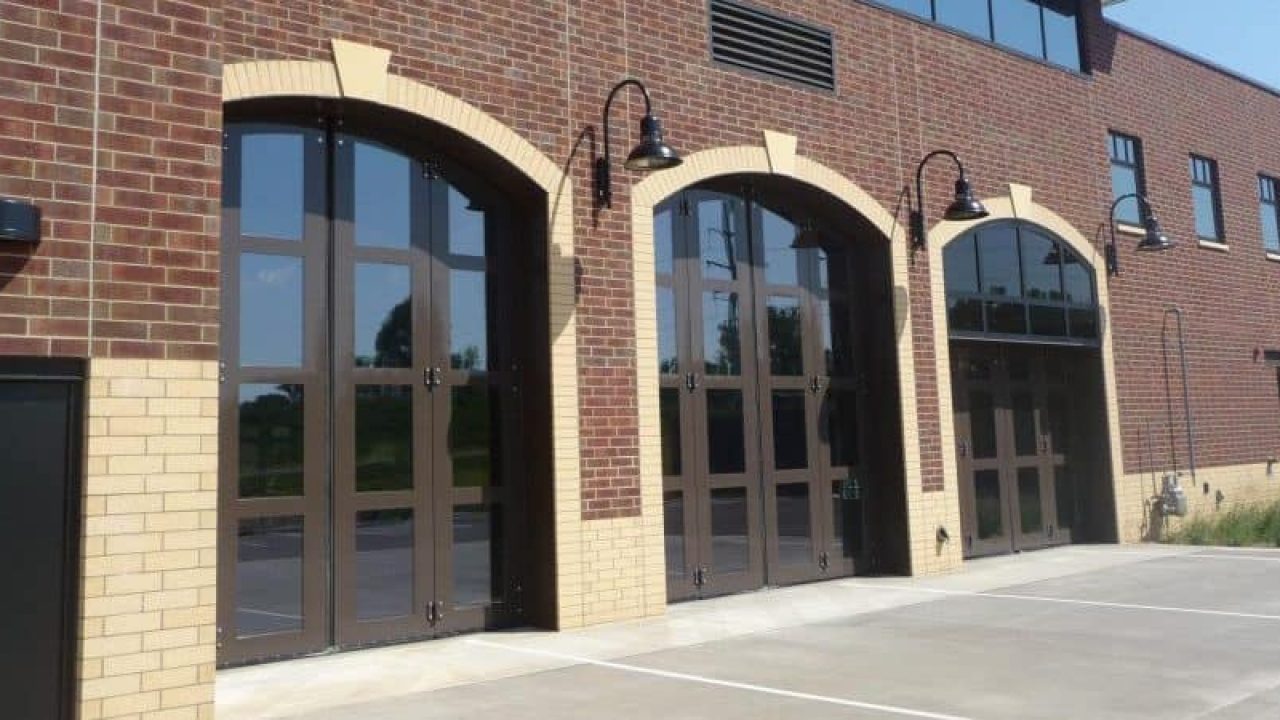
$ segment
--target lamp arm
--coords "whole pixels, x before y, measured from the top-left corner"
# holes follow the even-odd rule
[[[923,172],[927,163],[936,156],[946,156],[951,158],[958,168],[960,179],[965,179],[965,171],[963,165],[957,155],[951,151],[943,149],[931,151],[919,163],[916,170],[916,208],[910,212],[912,241],[915,247],[924,247],[925,224],[923,210],[924,205],[923,194]]]
[[[1115,199],[1110,207],[1109,218],[1110,241],[1106,248],[1106,259],[1108,274],[1113,275],[1119,275],[1118,258],[1118,252],[1116,246],[1115,212],[1119,204],[1129,199],[1136,199],[1139,205],[1140,218],[1144,223],[1152,214],[1150,203],[1143,194],[1135,192],[1123,195]]]
[[[607,98],[603,113],[604,155],[606,162],[611,162],[610,141],[610,131],[609,120],[611,106],[617,94],[626,86],[633,85],[639,89],[644,99],[646,116],[651,114],[651,99],[646,87],[638,80],[634,78],[626,78],[615,85],[611,90]]]

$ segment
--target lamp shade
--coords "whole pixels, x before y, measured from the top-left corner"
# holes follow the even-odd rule
[[[967,179],[962,175],[955,181],[955,194],[953,202],[948,206],[944,213],[944,219],[951,221],[967,221],[981,219],[986,217],[990,214],[985,207],[973,194],[972,189]]]
[[[677,152],[664,141],[661,123],[657,117],[649,113],[641,119],[641,141],[631,152],[624,163],[626,168],[632,170],[658,170],[670,168],[680,165],[682,161]]]
[[[1174,247],[1175,243],[1165,235],[1155,215],[1148,214],[1144,220],[1145,233],[1142,239],[1137,245],[1137,249],[1143,251],[1162,251]]]
[[[816,226],[811,223],[806,223],[798,226],[790,248],[796,250],[823,248],[827,247],[829,243],[826,236]]]

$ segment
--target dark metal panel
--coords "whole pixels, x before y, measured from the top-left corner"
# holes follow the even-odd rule
[[[7,669],[0,679],[0,690],[8,700],[7,717],[72,719],[77,704],[76,669],[80,582],[81,493],[83,473],[83,368],[82,360],[0,359],[0,508],[0,574],[9,588],[21,588],[21,592],[0,593],[0,613],[10,621],[0,624],[0,665]]]

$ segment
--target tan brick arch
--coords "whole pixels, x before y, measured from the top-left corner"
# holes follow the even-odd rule
[[[919,438],[916,419],[917,402],[912,334],[909,330],[909,251],[905,230],[891,213],[859,186],[835,170],[796,153],[795,137],[766,130],[762,146],[736,146],[710,149],[691,154],[680,167],[651,174],[631,189],[637,378],[643,513],[652,544],[650,548],[661,563],[662,519],[661,444],[657,368],[658,358],[653,241],[653,213],[658,204],[678,191],[716,177],[734,174],[768,174],[785,176],[834,197],[868,220],[889,243],[895,318],[904,457],[912,573],[925,573],[945,569],[959,563],[959,556],[935,553],[933,529],[939,521],[931,495],[923,494]]]
[[[265,98],[325,98],[358,100],[396,109],[454,130],[502,158],[547,194],[548,310],[553,336],[550,350],[552,387],[551,429],[556,519],[558,625],[566,627],[582,624],[584,612],[581,594],[583,565],[579,458],[580,448],[576,324],[574,285],[573,189],[571,177],[528,140],[487,113],[461,99],[440,90],[389,72],[390,51],[337,39],[332,40],[333,61],[256,61],[224,65],[223,77],[223,103]]]
[[[1112,338],[1110,330],[1110,302],[1103,254],[1088,239],[1057,213],[1033,201],[1031,187],[1010,183],[1008,196],[982,200],[990,213],[988,220],[1017,220],[1037,226],[1064,242],[1092,268],[1100,313],[1101,354],[1105,400],[1106,429],[1109,447],[1109,467],[1114,488],[1117,529],[1122,528],[1121,509],[1125,500],[1119,484],[1122,480],[1121,449],[1119,433],[1119,419]],[[932,301],[935,354],[943,453],[944,478],[948,501],[955,516],[954,527],[960,527],[959,514],[958,471],[954,451],[956,444],[951,398],[950,358],[945,293],[943,250],[951,242],[975,227],[973,223],[942,221],[929,232],[928,249],[931,273],[930,286]]]

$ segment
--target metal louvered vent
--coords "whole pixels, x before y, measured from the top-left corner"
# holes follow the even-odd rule
[[[711,51],[713,60],[737,67],[827,90],[833,90],[835,85],[834,44],[831,32],[746,6],[729,0],[710,0],[710,25]]]

